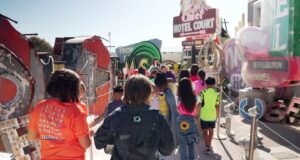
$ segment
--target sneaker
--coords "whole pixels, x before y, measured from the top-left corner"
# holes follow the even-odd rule
[[[212,148],[210,147],[206,147],[205,152],[206,154],[210,154],[212,152]]]
[[[212,153],[213,151],[213,149],[211,145],[209,148]]]

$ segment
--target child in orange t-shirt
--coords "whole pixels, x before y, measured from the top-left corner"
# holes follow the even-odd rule
[[[29,139],[34,140],[41,140],[41,160],[47,160],[59,159],[70,160],[85,160],[85,151],[90,145],[89,131],[85,113],[80,110],[79,101],[79,86],[80,82],[79,77],[75,72],[67,69],[62,69],[54,72],[46,88],[47,93],[53,98],[41,101],[35,105],[34,111],[30,114],[29,127]]]

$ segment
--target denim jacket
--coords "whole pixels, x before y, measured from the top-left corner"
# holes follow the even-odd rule
[[[105,119],[103,124],[97,131],[94,138],[96,148],[99,149],[104,148],[108,144],[114,144],[113,153],[111,159],[114,160],[155,160],[155,154],[158,150],[162,155],[170,155],[173,150],[175,145],[173,136],[170,128],[167,122],[163,116],[156,110],[149,110],[150,106],[146,105],[142,105],[134,106],[125,105],[115,111]]]
[[[176,102],[175,97],[170,88],[168,88],[164,91],[165,95],[165,99],[169,109],[168,122],[171,128],[173,135],[174,135],[175,143],[178,144],[178,128],[176,127],[177,119],[179,116],[178,109],[177,111],[177,106]]]
[[[199,139],[199,134],[196,123],[195,118],[194,116],[188,115],[181,115],[178,117],[177,126],[177,127],[179,131],[179,138],[184,141],[188,144],[192,144],[198,141]]]

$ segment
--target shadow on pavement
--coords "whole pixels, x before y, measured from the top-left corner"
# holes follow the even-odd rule
[[[230,160],[234,160],[233,159],[231,155],[225,146],[222,140],[219,140],[220,143],[226,153]]]
[[[271,131],[267,128],[268,127],[284,138],[289,141],[294,145],[300,148],[300,142],[299,133],[295,132],[288,124],[282,123],[274,123],[262,121],[263,124],[265,124],[267,127],[264,126],[260,123],[258,123],[259,128],[258,131],[265,136],[271,139],[282,146],[284,146],[296,152],[300,152],[297,149],[287,142]]]
[[[236,139],[232,136],[230,137],[228,137],[230,142],[236,145],[239,145],[239,142],[235,140]]]
[[[264,146],[259,146],[256,148],[265,152],[270,153],[271,151],[271,149]]]

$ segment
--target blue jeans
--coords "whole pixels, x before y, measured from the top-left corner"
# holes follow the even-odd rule
[[[195,119],[193,116],[186,115],[182,115],[178,117],[177,124],[178,129],[179,133],[178,138],[179,136],[179,151],[181,160],[194,160],[195,158],[195,152],[194,145],[199,139],[199,135]]]

